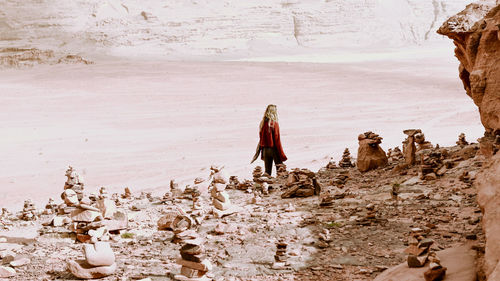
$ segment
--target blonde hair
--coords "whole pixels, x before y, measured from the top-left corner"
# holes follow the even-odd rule
[[[273,122],[278,122],[277,106],[273,104],[269,104],[267,107],[262,120],[260,124],[259,129],[262,129],[263,125],[266,120],[266,119],[272,123]]]

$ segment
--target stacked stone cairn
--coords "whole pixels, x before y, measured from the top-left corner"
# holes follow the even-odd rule
[[[277,243],[276,244],[277,249],[274,258],[276,263],[282,263],[286,262],[287,258],[287,248],[288,244],[286,243],[284,239],[279,239]]]
[[[130,187],[125,187],[124,189],[124,193],[122,194],[122,198],[125,199],[130,199],[132,198],[132,194],[129,188]]]
[[[408,241],[409,247],[405,249],[404,253],[408,254],[407,259],[407,263],[408,267],[412,268],[423,267],[426,263],[428,259],[430,252],[430,248],[433,244],[433,240],[429,238],[425,238],[425,234],[423,230],[419,228],[413,228],[410,233]]]
[[[440,260],[437,256],[435,252],[431,252],[428,257],[429,262],[429,269],[424,273],[424,277],[426,281],[439,281],[444,279],[445,277],[447,268],[442,266]]]
[[[253,176],[254,181],[259,178],[263,176],[263,171],[261,166],[256,166],[254,169],[252,174]]]
[[[407,129],[409,130],[404,130],[403,133],[408,136],[407,137],[403,142],[403,153],[406,165],[414,165],[416,162],[416,154],[415,135],[422,132],[421,131],[420,129]]]
[[[389,163],[394,163],[398,162],[404,158],[403,154],[399,147],[395,147],[394,149],[389,148],[388,151],[388,157]]]
[[[427,154],[423,154],[421,157],[421,179],[428,180],[435,180],[438,176],[442,176],[446,171],[446,167],[443,162],[444,158],[443,154],[438,150],[434,150]]]
[[[334,169],[338,168],[336,163],[333,159],[333,156],[325,167],[327,169]]]
[[[370,203],[365,207],[367,211],[366,210],[366,214],[364,218],[360,218],[356,220],[357,224],[365,226],[369,226],[370,225],[374,222],[376,221],[376,213],[377,215],[376,209],[374,204]]]
[[[461,133],[458,137],[458,141],[455,143],[461,147],[463,147],[468,145],[470,144],[466,141],[466,137],[464,133]]]
[[[427,141],[426,142],[425,135],[421,132],[418,133],[414,135],[415,141],[416,142],[418,146],[417,148],[417,152],[426,149],[432,149],[433,147],[431,143]]]
[[[283,163],[276,165],[277,174],[277,178],[284,179],[286,179],[288,176],[287,166]]]
[[[194,281],[211,280],[206,275],[208,271],[212,270],[212,265],[206,257],[205,252],[203,245],[203,239],[200,238],[197,233],[195,233],[187,239],[183,241],[184,243],[180,250],[181,258],[177,260],[177,263],[182,266],[180,274],[174,276],[176,280]]]
[[[55,214],[57,212],[58,206],[55,202],[54,199],[50,198],[49,198],[48,202],[45,207],[44,214],[47,215]]]
[[[331,183],[332,185],[337,187],[338,188],[343,189],[346,183],[349,178],[349,172],[346,170],[341,170],[335,177],[332,181]]]
[[[230,176],[229,179],[229,183],[226,188],[229,189],[238,189],[238,188],[240,184],[240,182],[237,176]]]
[[[108,242],[97,242],[93,244],[83,244],[84,250],[85,260],[69,260],[67,265],[70,272],[76,277],[83,279],[91,279],[102,278],[114,274],[117,267],[113,250]]]
[[[347,168],[354,167],[354,165],[352,161],[351,160],[350,152],[348,148],[345,148],[344,152],[343,153],[341,161],[339,163],[339,167],[343,168]]]
[[[27,221],[36,220],[38,216],[34,203],[29,199],[24,201],[24,205],[23,209],[21,213],[20,219]]]
[[[303,197],[307,197],[315,195],[320,195],[321,187],[316,178],[315,173],[307,169],[302,169],[296,168],[289,173],[286,184],[287,190],[281,194],[281,198]]]
[[[68,166],[70,167],[66,170],[65,176],[67,177],[64,187],[65,190],[71,189],[72,190],[77,194],[78,200],[81,200],[83,198],[83,194],[84,186],[83,179],[76,171],[72,166]]]

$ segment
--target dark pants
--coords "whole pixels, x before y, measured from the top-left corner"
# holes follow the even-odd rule
[[[265,172],[269,175],[271,175],[273,162],[274,161],[276,165],[282,163],[278,155],[277,149],[273,147],[263,147],[262,150],[262,156],[264,161],[265,167]]]

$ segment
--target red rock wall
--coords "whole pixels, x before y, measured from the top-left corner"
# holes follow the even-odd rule
[[[459,72],[459,76],[463,83],[467,94],[473,99],[474,103],[478,106],[482,122],[486,131],[486,135],[493,137],[500,134],[500,5],[496,5],[496,1],[488,2],[485,1],[480,4],[469,4],[466,9],[445,22],[438,31],[439,34],[445,35],[452,39],[456,47],[455,54],[460,62]]]

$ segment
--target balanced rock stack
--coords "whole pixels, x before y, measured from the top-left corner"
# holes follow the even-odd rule
[[[415,144],[416,142],[418,144],[417,151],[420,151],[426,149],[432,149],[433,147],[431,143],[427,141],[426,142],[425,135],[421,132],[418,133],[414,135],[415,140]]]
[[[424,231],[419,228],[413,228],[411,232],[410,231],[410,236],[408,240],[409,248],[405,249],[404,253],[408,254],[407,259],[407,264],[409,268],[423,267],[426,263],[428,259],[429,254],[429,250],[433,243],[433,240],[429,238],[424,238]]]
[[[307,169],[300,169],[296,168],[289,173],[286,184],[287,189],[283,194],[282,192],[281,198],[302,197],[307,197],[315,195],[320,195],[321,187],[317,181],[315,173]]]
[[[129,188],[130,187],[125,187],[124,189],[124,193],[122,194],[122,198],[125,199],[130,199],[132,198],[132,194]]]
[[[237,176],[230,176],[229,179],[229,183],[226,188],[237,189],[240,184],[240,182]]]
[[[338,168],[336,163],[333,159],[332,157],[331,159],[326,166],[326,169],[334,169]]]
[[[346,183],[349,178],[348,171],[346,170],[341,170],[335,177],[332,181],[332,185],[333,185],[341,189],[344,188],[344,187]]]
[[[55,203],[54,199],[50,198],[49,198],[48,202],[45,207],[44,214],[49,215],[56,213],[58,208],[57,204]]]
[[[388,159],[385,152],[383,150],[379,145],[383,139],[378,135],[370,131],[358,136],[359,146],[358,151],[357,166],[359,171],[364,172],[388,165]]]
[[[177,263],[182,266],[181,271],[179,275],[175,275],[176,280],[194,281],[211,280],[206,275],[208,271],[212,270],[212,265],[206,257],[204,248],[202,244],[203,240],[196,234],[194,237],[190,237],[191,239],[184,240],[185,244],[180,249],[181,258],[177,260]]]
[[[91,231],[95,231],[103,226],[95,222],[104,220],[99,209],[90,205],[90,200],[83,200],[75,209],[70,215],[72,223],[69,230],[74,232],[78,235],[76,237],[78,241],[83,242],[90,242],[94,237],[94,241],[98,240],[101,236],[105,234],[106,230],[102,229],[97,232],[88,232]],[[102,235],[98,234],[102,231]],[[93,236],[89,235],[93,233]]]
[[[67,265],[70,272],[76,277],[83,279],[93,279],[106,277],[115,273],[117,266],[115,260],[115,256],[108,242],[97,242],[93,244],[84,244],[84,248],[85,260],[69,260]]]
[[[393,149],[388,149],[388,159],[390,163],[393,163],[398,162],[402,159],[404,158],[402,151],[398,148],[400,147],[396,147]]]
[[[408,136],[407,137],[403,142],[403,153],[406,165],[414,165],[416,161],[416,157],[415,152],[416,154],[415,135],[422,132],[421,131],[420,129],[407,129],[409,130],[404,130],[403,133]]]
[[[458,141],[455,143],[461,147],[463,147],[468,145],[470,144],[466,141],[466,137],[464,133],[461,133],[458,137]]]
[[[376,216],[377,212],[374,204],[371,203],[366,206],[367,213],[366,211],[366,216],[363,218],[359,218],[356,220],[357,224],[365,226],[371,225],[376,219]]]
[[[114,200],[110,199],[106,188],[105,187],[101,187],[99,191],[99,197],[97,201],[97,207],[100,211],[105,219],[111,219],[116,211],[117,211],[117,208]]]
[[[286,179],[288,176],[287,166],[283,163],[279,164],[277,164],[276,167],[277,173],[276,171],[277,177],[277,178]]]
[[[422,155],[421,162],[421,179],[428,180],[435,180],[438,176],[442,176],[446,171],[446,167],[443,163],[444,157],[440,151],[436,150],[426,154]]]
[[[214,207],[213,211],[215,216],[220,218],[226,215],[228,215],[234,213],[234,207],[233,209],[230,201],[229,196],[229,195],[225,189],[225,185],[220,183],[214,183],[210,192],[212,198],[212,202]]]
[[[37,214],[36,209],[33,203],[30,199],[24,201],[24,205],[23,209],[21,213],[20,219],[28,221],[31,220],[36,220],[37,218]]]
[[[74,191],[77,195],[79,201],[83,198],[83,194],[84,186],[83,179],[76,171],[72,166],[68,166],[70,167],[66,170],[65,176],[67,177],[64,187],[65,190],[70,189]]]
[[[279,239],[276,245],[277,248],[275,256],[274,255],[275,262],[279,263],[284,262],[286,261],[287,257],[287,252],[286,254],[288,244],[282,239]]]
[[[345,148],[344,152],[343,153],[341,161],[339,162],[339,166],[343,168],[347,168],[354,167],[354,165],[351,160],[350,152],[348,148]]]
[[[428,257],[429,262],[429,268],[424,274],[425,281],[439,281],[444,279],[445,277],[447,268],[442,266],[440,260],[434,252],[431,252]]]
[[[254,169],[252,174],[253,176],[254,181],[259,178],[263,176],[263,171],[261,166],[256,166]]]

